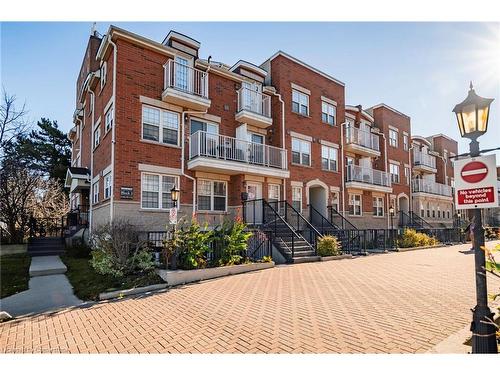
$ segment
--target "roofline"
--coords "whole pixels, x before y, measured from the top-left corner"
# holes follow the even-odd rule
[[[345,87],[345,83],[327,74],[316,68],[315,68],[308,64],[292,56],[281,50],[279,50],[269,58],[259,65],[262,66],[269,61],[273,60],[274,59],[280,55],[289,59],[300,65],[301,65],[322,76],[340,85]]]
[[[374,122],[374,120],[373,116],[369,114],[369,113],[362,109],[361,114],[365,116],[370,120],[373,122]],[[359,112],[359,108],[355,106],[349,105],[345,105],[345,109],[347,110],[351,110],[357,112]]]
[[[162,46],[171,36],[177,36],[180,40],[190,44],[190,46],[195,47],[193,48],[199,49],[201,45],[202,44],[198,41],[182,33],[178,32],[174,30],[170,30],[169,32],[162,42]]]
[[[412,140],[415,139],[423,141],[427,144],[432,147],[432,143],[429,140],[422,136],[418,135],[412,135],[411,138]]]
[[[448,136],[441,133],[437,133],[439,134],[430,135],[430,136],[426,138],[431,138],[433,139],[437,137],[443,137],[458,144],[458,141]]]
[[[384,103],[380,103],[380,104],[375,105],[367,109],[372,109],[372,110],[377,108],[384,107],[390,110],[395,113],[405,117],[409,119],[411,117],[397,110],[392,107],[391,107]]]
[[[260,67],[245,60],[240,59],[232,66],[228,69],[231,71],[241,66],[241,67],[245,67],[249,69],[253,70],[258,73],[263,75],[265,77],[267,76],[268,72]]]

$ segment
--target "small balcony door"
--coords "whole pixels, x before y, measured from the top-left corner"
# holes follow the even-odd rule
[[[241,86],[245,89],[242,92],[242,101],[243,105],[242,108],[256,113],[262,113],[262,101],[261,96],[262,88],[261,84],[252,82],[243,82]]]
[[[191,60],[178,56],[175,59],[176,64],[175,65],[175,87],[180,90],[185,91],[189,91],[190,86],[189,68]]]
[[[250,133],[249,136],[251,142],[249,145],[250,150],[249,151],[249,157],[251,163],[260,164],[260,165],[264,164],[264,147],[265,140],[264,136],[260,134]]]
[[[256,204],[251,204],[247,205],[246,216],[246,223],[261,224],[262,222],[263,207],[262,204],[262,184],[255,182],[247,182],[246,189],[248,196],[248,201],[256,200],[260,200],[257,202],[253,202]]]

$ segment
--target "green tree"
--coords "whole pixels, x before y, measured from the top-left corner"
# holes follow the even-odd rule
[[[37,127],[28,134],[22,134],[18,136],[14,145],[7,150],[11,159],[16,159],[20,163],[34,172],[38,172],[44,176],[50,178],[57,180],[63,186],[67,168],[70,166],[71,158],[71,143],[66,134],[59,129],[57,122],[42,117],[41,121],[37,121]]]

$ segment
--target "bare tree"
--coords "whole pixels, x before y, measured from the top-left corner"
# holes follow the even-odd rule
[[[2,90],[2,96],[0,106],[0,160],[3,156],[5,147],[20,135],[25,133],[29,127],[29,123],[26,119],[27,111],[24,103],[20,109],[16,108],[16,96],[8,94],[3,88]]]
[[[68,198],[61,186],[56,179],[51,178],[47,179],[40,178],[37,183],[35,189],[34,194],[31,195],[28,205],[28,210],[33,217],[38,218],[60,218],[69,212],[69,205]]]

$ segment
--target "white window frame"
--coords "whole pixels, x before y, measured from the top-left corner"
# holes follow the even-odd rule
[[[100,77],[101,91],[104,86],[105,86],[107,79],[107,63],[108,62],[104,61],[101,66],[100,69]]]
[[[97,204],[99,201],[99,180],[96,181],[96,182],[92,184],[92,204]]]
[[[383,197],[378,196],[374,196],[372,197],[373,207],[373,216],[376,217],[384,217],[384,201]]]
[[[336,106],[330,103],[323,101],[322,102],[322,110],[321,119],[323,123],[333,126],[336,125]],[[326,121],[322,116],[326,115]],[[332,119],[332,121],[329,120]]]
[[[111,197],[112,191],[112,180],[111,171],[104,176],[104,198],[102,199],[108,199]]]
[[[106,134],[111,130],[113,126],[114,116],[114,108],[112,105],[105,114],[105,134]]]
[[[100,128],[100,122],[95,128],[93,132],[94,141],[93,148],[94,150],[99,146],[100,142],[101,135]]]
[[[304,116],[309,116],[309,95],[301,91],[294,89],[292,89],[292,112]],[[298,106],[298,111],[294,111],[294,104],[295,102]],[[306,113],[301,112],[302,106],[306,107]]]
[[[395,183],[399,184],[401,180],[400,177],[400,167],[398,164],[390,163],[389,164],[389,168],[391,180],[391,183]],[[393,178],[393,176],[397,176],[397,178]],[[396,171],[397,171],[397,173],[393,173]]]
[[[410,183],[410,171],[409,167],[404,166],[406,167],[404,167],[405,180],[407,185],[411,184]]]
[[[322,170],[329,171],[333,171],[337,172],[338,170],[338,150],[337,148],[324,145],[322,145],[321,148],[321,166]],[[328,168],[325,169],[323,165],[323,159],[325,159],[324,155],[325,151],[329,155],[326,159],[327,160]],[[334,167],[332,170],[331,166],[333,160],[335,162]],[[331,158],[332,154],[332,150],[334,154],[334,159]]]
[[[176,188],[180,190],[180,181],[179,176],[175,175],[158,173],[150,172],[142,172],[141,175],[141,182],[140,180],[141,194],[140,201],[141,209],[148,210],[159,210],[164,211],[168,210],[173,207],[163,207],[163,193],[167,193],[163,189],[163,177],[173,177],[175,180],[174,185],[175,183]],[[143,187],[144,177],[147,175],[158,176],[158,207],[144,207],[143,202],[143,194],[145,191]],[[178,200],[176,203],[177,208],[181,207],[180,206],[180,193]]]
[[[176,147],[180,147],[180,135],[181,131],[180,118],[180,114],[176,112],[167,110],[152,106],[143,104],[141,110],[141,141],[151,142],[167,146]],[[159,126],[158,133],[158,140],[144,138],[144,108],[148,108],[159,112],[159,116],[160,116],[158,125],[154,124],[146,124],[152,126]],[[177,127],[175,130],[177,131],[177,140],[176,144],[174,144],[163,142],[163,132],[164,128],[175,129],[164,124],[164,112],[173,114],[177,116]]]
[[[404,151],[408,151],[409,144],[408,141],[409,143],[409,138],[407,134],[403,134],[403,147]]]
[[[223,213],[227,212],[228,206],[228,185],[227,181],[217,180],[205,179],[197,179],[197,197],[196,195],[197,203],[197,212],[210,212]],[[215,210],[214,199],[215,196],[214,191],[214,184],[215,182],[219,183],[223,183],[225,186],[225,210]],[[201,189],[199,189],[200,182],[210,182],[210,209],[199,209],[199,198]],[[204,193],[203,196],[207,196]],[[221,197],[219,194],[217,197]]]
[[[332,191],[331,206],[338,212],[339,210],[340,194],[338,191],[334,191],[333,193]]]
[[[299,213],[302,212],[303,200],[303,191],[301,186],[292,186],[292,207],[294,202],[300,202],[299,210],[298,211]],[[293,199],[299,196],[301,200]]]
[[[281,195],[280,190],[280,185],[278,184],[268,184],[268,200],[269,202],[274,201],[280,201],[280,197]],[[271,197],[271,194],[272,190],[278,191],[277,192],[277,198],[273,197]]]
[[[298,138],[292,137],[292,164],[296,165],[311,166],[311,155],[312,151],[311,142]],[[299,162],[297,163],[293,161],[293,153],[299,152]],[[298,142],[299,144],[299,149],[298,151],[294,150],[294,141]],[[309,155],[308,165],[304,163],[304,159],[303,156],[305,155]],[[304,151],[305,147],[303,146],[308,143],[309,152],[307,153]]]
[[[398,147],[398,143],[399,133],[397,130],[389,128],[389,145],[396,148]],[[393,137],[394,135],[395,137],[395,138]]]
[[[348,210],[349,216],[355,216],[359,217],[362,216],[362,195],[357,193],[349,193],[348,198]],[[358,206],[356,199],[353,198],[355,197],[359,197],[359,204]],[[358,207],[359,206],[359,215],[356,211],[356,207]],[[353,208],[352,214],[351,211],[351,205]]]

